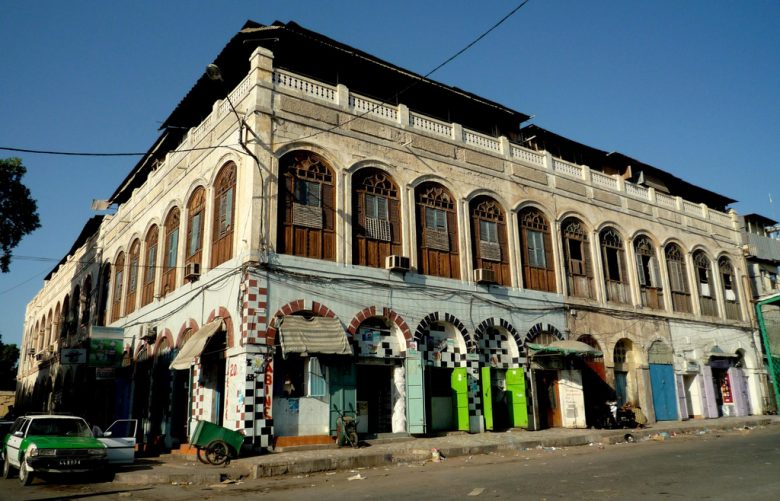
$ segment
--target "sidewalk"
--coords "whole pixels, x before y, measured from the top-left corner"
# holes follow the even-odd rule
[[[450,457],[543,447],[567,447],[600,443],[612,444],[624,441],[629,432],[635,441],[661,434],[692,434],[759,426],[780,425],[780,416],[749,416],[701,420],[660,422],[643,429],[618,430],[568,429],[557,428],[538,431],[512,430],[505,432],[473,434],[462,433],[430,438],[413,438],[403,441],[375,442],[359,449],[341,448],[281,452],[237,459],[222,468],[168,456],[150,459],[139,459],[134,466],[122,469],[115,476],[114,483],[133,484],[177,483],[182,484],[215,484],[227,479],[250,478],[254,479],[286,474],[303,474],[324,471],[371,467],[396,463],[423,461],[431,458],[431,450],[436,447],[444,457]]]

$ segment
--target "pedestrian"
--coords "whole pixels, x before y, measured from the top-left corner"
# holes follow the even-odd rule
[[[4,420],[14,420],[16,417],[15,411],[13,405],[9,405],[8,410],[4,416],[3,417]]]

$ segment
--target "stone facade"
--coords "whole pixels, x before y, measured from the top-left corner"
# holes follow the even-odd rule
[[[206,419],[243,432],[252,446],[272,446],[275,426],[295,434],[296,425],[326,436],[333,431],[332,404],[338,399],[352,399],[361,407],[366,390],[361,380],[381,374],[383,402],[366,404],[374,430],[391,429],[375,415],[378,408],[392,417],[392,432],[433,430],[431,416],[414,416],[410,364],[420,363],[430,379],[443,378],[441,370],[466,369],[466,422],[453,415],[458,428],[477,432],[489,426],[484,399],[504,387],[503,371],[525,368],[530,409],[539,407],[527,343],[589,336],[604,354],[605,382],[615,386],[615,347],[630,342],[628,361],[619,362],[628,375],[626,396],[654,420],[653,365],[648,355],[654,342],[661,341],[680,359],[693,348],[704,366],[712,338],[687,331],[720,331],[719,346],[741,360],[749,375],[761,372],[761,361],[752,342],[749,302],[740,280],[746,273],[735,216],[665,194],[516,143],[470,130],[469,124],[446,123],[403,105],[389,106],[352,92],[347,86],[315,81],[275,67],[273,52],[259,46],[249,58],[249,71],[225,99],[211,103],[211,112],[153,165],[141,166],[146,178],[140,185],[120,191],[118,211],[106,217],[52,274],[27,308],[18,398],[30,408],[68,408],[85,399],[67,388],[70,381],[100,383],[93,366],[63,363],[62,349],[87,349],[92,325],[119,328],[125,345],[123,363],[114,367],[115,393],[134,397],[123,411],[143,420],[146,437],[162,436],[169,447],[186,439],[194,421]],[[324,219],[327,258],[315,259],[288,247],[283,201],[286,162],[298,154],[321,163],[332,194],[334,220]],[[366,169],[375,169],[391,179],[398,195],[397,254],[409,258],[410,271],[401,273],[359,264],[354,179]],[[338,319],[355,352],[355,360],[280,356],[283,317],[295,314]],[[422,273],[425,239],[416,205],[421,187],[431,185],[445,188],[459,238],[449,248],[454,278]],[[477,283],[474,273],[479,252],[472,222],[473,200],[492,199],[504,219],[507,280],[503,285]],[[683,249],[691,307],[688,313],[675,312],[666,260],[658,259],[661,307],[646,307],[635,242],[646,237],[659,257],[671,242]],[[576,217],[586,237],[593,294],[583,298],[572,295],[567,272],[572,251],[565,249],[563,221]],[[547,220],[549,279],[542,290],[530,283],[527,237],[520,214],[530,208]],[[232,258],[211,267],[223,208],[217,189],[218,174],[228,165],[235,165],[232,223]],[[204,325],[220,320],[221,347],[214,356],[207,349],[192,360],[191,371],[168,371],[161,353],[179,353]],[[141,242],[137,269],[149,269],[147,236],[154,227],[160,230],[153,285],[154,299],[145,304],[138,284],[130,301],[132,243]],[[712,275],[713,302],[700,300],[693,255],[701,250],[715,269],[721,257],[732,263],[734,280],[727,285],[717,272]],[[598,244],[607,229],[622,240],[621,303],[614,302],[609,283],[612,256]],[[189,281],[190,226],[197,209],[201,222],[200,277]],[[90,311],[84,326],[61,306],[77,284],[84,290],[89,276],[89,294],[79,296],[77,309]],[[306,394],[292,398],[294,384],[280,371],[300,358]],[[167,223],[174,207],[179,210],[178,245],[167,253]],[[748,383],[753,413],[761,413],[761,389],[753,377]],[[87,410],[93,422],[121,416],[107,408]],[[149,364],[147,382],[136,381],[131,368]],[[192,209],[191,201],[202,188],[204,208]],[[318,376],[329,382],[324,395],[316,392]],[[150,387],[145,404],[135,390]],[[704,303],[715,308],[715,315],[702,315]],[[327,204],[325,191],[316,191],[319,204]],[[442,392],[429,379],[425,391]],[[184,405],[174,395],[187,394]],[[168,278],[174,290],[164,291]]]

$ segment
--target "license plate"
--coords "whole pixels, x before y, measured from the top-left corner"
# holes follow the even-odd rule
[[[62,466],[75,466],[80,465],[80,460],[78,459],[61,459],[63,460],[59,460],[59,465]]]

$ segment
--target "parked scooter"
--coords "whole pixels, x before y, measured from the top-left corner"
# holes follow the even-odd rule
[[[354,448],[359,448],[359,442],[357,432],[357,425],[359,421],[353,416],[347,415],[343,412],[334,404],[333,408],[339,416],[337,420],[337,433],[336,442],[338,447],[348,445]]]

